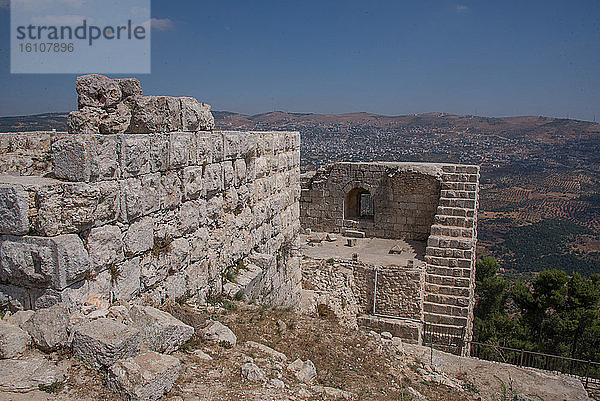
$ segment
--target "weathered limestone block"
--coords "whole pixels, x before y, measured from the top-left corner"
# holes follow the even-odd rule
[[[312,361],[310,360],[303,361],[299,359],[297,359],[289,365],[288,364],[288,369],[293,372],[297,379],[302,382],[308,384],[312,382],[316,379],[317,374],[316,369]]]
[[[40,355],[35,355],[22,359],[10,359],[0,360],[0,391],[5,392],[28,392],[34,390],[39,390],[39,386],[50,386],[54,384],[60,384],[66,380],[65,374],[55,365]]]
[[[97,271],[103,270],[122,261],[124,257],[122,237],[121,231],[118,227],[109,225],[91,229],[89,236],[87,238],[87,249],[89,253],[92,268]]]
[[[145,97],[133,97],[132,119],[128,132],[141,134],[145,133],[166,132],[170,132],[177,131],[182,129],[181,120],[181,103],[178,98],[163,96],[149,96]]]
[[[127,131],[131,122],[131,111],[129,107],[123,103],[118,103],[116,107],[106,109],[107,113],[100,122],[99,131],[102,134],[121,134]]]
[[[112,288],[114,296],[118,300],[129,301],[135,298],[140,293],[141,261],[139,257],[135,257],[119,264],[117,267],[119,274],[118,278],[112,282]]]
[[[204,186],[203,185],[203,177],[202,179],[204,168],[197,166],[193,166],[191,167],[186,167],[183,171],[183,182],[184,194],[186,199],[195,199],[201,196],[203,193]]]
[[[180,366],[180,361],[175,357],[168,355],[162,355],[152,351],[148,351],[129,359],[120,360],[109,369],[108,385],[111,389],[125,398],[132,401],[145,400],[157,400],[170,390],[179,376]]]
[[[169,134],[160,133],[156,133],[149,136],[150,142],[150,163],[152,172],[163,172],[167,170],[169,166]]]
[[[196,231],[199,227],[199,210],[200,206],[198,201],[190,201],[182,204],[177,215],[178,219],[179,233],[182,235],[190,234]]]
[[[236,159],[234,163],[235,177],[235,186],[239,186],[246,182],[246,177],[247,179],[246,173],[247,169],[245,160],[243,159]]]
[[[160,183],[160,175],[159,173],[145,175],[139,178],[131,178],[120,182],[122,207],[124,208],[124,218],[130,221],[142,216],[155,212],[160,209],[160,203],[162,195],[162,191]]]
[[[52,142],[52,170],[57,178],[72,181],[89,181],[90,175],[90,162],[91,156],[88,150],[83,136],[78,135],[64,136]]]
[[[92,185],[84,183],[52,183],[38,187],[34,190],[38,215],[32,218],[32,225],[36,233],[48,236],[70,233],[77,233],[93,227],[116,221],[119,213],[119,188],[117,183],[107,181]]]
[[[182,123],[182,127],[184,131],[193,132],[200,130],[213,130],[215,127],[214,118],[212,114],[210,105],[198,102],[195,98],[187,97],[181,97]]]
[[[29,230],[29,220],[28,216],[29,206],[29,197],[21,185],[0,184],[0,234],[25,235]]]
[[[228,189],[234,185],[234,180],[235,174],[232,162],[230,161],[226,161],[222,163],[223,171],[223,187],[224,189]]]
[[[174,209],[178,207],[181,203],[183,195],[182,192],[182,184],[178,172],[174,171],[169,171],[161,177],[161,184],[162,188],[161,192],[162,196],[160,206],[161,204],[161,209]]]
[[[136,356],[140,350],[140,334],[138,330],[134,328],[106,318],[102,318],[84,323],[75,327],[72,347],[73,347],[74,356],[79,358],[84,362],[95,368],[110,367],[119,360]]]
[[[142,88],[140,83],[138,79],[132,78],[123,78],[121,79],[113,79],[119,86],[121,90],[122,94],[122,98],[126,98],[132,96],[143,96]]]
[[[192,133],[174,133],[169,135],[169,140],[170,144],[169,149],[169,167],[172,169],[183,167],[196,164],[197,157],[196,140],[196,135]]]
[[[0,237],[0,280],[29,287],[51,287],[58,290],[63,289],[72,283],[83,279],[90,269],[90,260],[81,240],[77,235],[68,234],[54,237],[20,237],[8,236]]]
[[[7,322],[0,320],[0,359],[13,358],[24,352],[31,339],[28,333],[16,326]]]
[[[144,217],[131,224],[124,238],[125,250],[129,253],[135,255],[141,254],[151,249],[154,244],[154,223],[152,217]]]
[[[19,327],[23,327],[21,326],[32,317],[35,312],[36,311],[30,310],[20,310],[10,315],[6,320],[9,323],[15,325]]]
[[[143,344],[153,351],[170,354],[178,349],[179,347],[190,339],[194,333],[193,327],[185,324],[166,312],[157,309],[149,306],[133,306],[130,311],[130,316],[133,323],[141,332]]]
[[[69,322],[69,314],[64,304],[57,304],[51,307],[37,310],[27,321],[22,324],[22,329],[26,331],[32,338],[35,345],[43,351],[50,352],[58,350],[67,345],[68,339],[67,329]]]
[[[72,111],[67,115],[67,129],[69,134],[81,134],[85,135],[94,134],[99,134],[100,130],[99,129],[101,122],[108,117],[108,113],[103,109],[92,107],[82,107],[80,110]]]
[[[232,346],[236,345],[237,340],[236,336],[228,327],[217,321],[209,321],[208,325],[202,330],[202,336],[205,340],[215,342],[217,343],[224,342]]]
[[[140,175],[150,173],[150,139],[148,135],[138,135],[126,134],[121,136],[120,137],[120,144],[121,166],[124,177],[134,177]]]
[[[209,164],[203,169],[204,189],[208,192],[219,191],[223,190],[223,171],[221,163],[212,163],[214,164]]]
[[[278,360],[284,362],[288,359],[286,355],[282,353],[277,351],[270,347],[260,343],[252,341],[247,341],[245,344],[250,347],[257,349],[263,353],[276,360]]]
[[[90,74],[77,77],[76,88],[78,95],[78,105],[80,109],[86,106],[106,108],[115,106],[121,99],[121,88],[117,82],[105,76],[96,74]]]
[[[120,169],[117,148],[116,136],[112,135],[65,135],[56,137],[52,143],[52,170],[57,179],[71,181],[81,181],[86,182],[91,181],[115,179],[120,177]]]

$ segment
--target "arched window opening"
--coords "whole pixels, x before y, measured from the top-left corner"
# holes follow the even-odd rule
[[[345,218],[356,219],[373,219],[374,213],[372,194],[367,190],[363,188],[354,188],[346,194],[345,205]]]

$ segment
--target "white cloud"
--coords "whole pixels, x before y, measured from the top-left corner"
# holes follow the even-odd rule
[[[469,7],[465,5],[460,5],[460,4],[456,6],[456,10],[460,12],[464,12],[469,10]]]
[[[85,17],[80,15],[48,15],[41,17],[33,17],[32,22],[38,25],[42,25],[71,26],[81,24]],[[92,19],[88,18],[88,24],[92,22]]]
[[[173,29],[175,24],[174,23],[171,19],[167,18],[162,19],[156,18],[151,18],[151,25],[152,29],[160,31],[165,31]]]

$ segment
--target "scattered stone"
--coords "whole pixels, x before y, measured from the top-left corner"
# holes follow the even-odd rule
[[[393,335],[389,332],[385,331],[380,334],[383,339],[391,340],[393,337]]]
[[[398,349],[396,350],[404,354],[405,352],[404,344],[403,343],[401,338],[397,337],[393,337],[392,339],[392,343],[390,343]]]
[[[144,97],[133,97],[132,119],[129,129],[130,133],[172,132],[182,129],[181,112],[181,102],[179,98],[164,96],[146,96]]]
[[[326,237],[326,241],[330,242],[334,242],[337,241],[337,237],[335,237],[335,236],[331,234],[327,234]]]
[[[35,311],[31,310],[27,310],[25,311],[18,311],[6,318],[6,322],[10,323],[17,326],[23,329],[23,325],[32,317],[35,312]]]
[[[346,246],[351,247],[355,247],[357,243],[357,239],[355,238],[349,238],[348,237]]]
[[[127,324],[132,323],[131,319],[129,315],[129,311],[127,307],[122,305],[114,305],[109,308],[107,318],[111,319],[120,323]]]
[[[97,74],[81,75],[77,77],[76,88],[78,95],[78,105],[80,109],[86,106],[107,108],[115,106],[121,99],[122,92],[118,83],[114,80],[102,75]]]
[[[93,311],[86,316],[87,319],[89,320],[93,320],[107,317],[109,312],[107,309],[99,309],[101,310],[97,310]]]
[[[309,384],[315,380],[317,375],[316,369],[314,365],[311,360],[307,360],[303,362],[301,359],[297,359],[288,366],[288,370],[292,371],[298,380],[304,383]]]
[[[69,339],[67,330],[69,323],[69,315],[66,308],[63,304],[57,304],[48,308],[38,310],[27,320],[23,323],[21,328],[30,334],[34,343],[40,350],[48,352],[56,351],[67,345]]]
[[[180,366],[180,361],[175,357],[168,355],[163,355],[152,351],[148,351],[135,357],[116,362],[109,370],[108,387],[128,400],[158,400],[173,387],[173,385],[179,376]]]
[[[22,359],[10,359],[0,360],[0,391],[22,392],[26,392],[39,389],[39,386],[50,386],[64,382],[66,378],[62,371],[55,365],[44,358],[40,355],[35,355]]]
[[[235,346],[237,341],[237,337],[235,335],[228,327],[217,321],[210,320],[208,324],[202,331],[202,335],[203,339],[214,342],[219,343],[223,342],[228,344],[230,346]]]
[[[181,97],[182,127],[184,131],[193,132],[200,130],[208,131],[214,129],[215,125],[214,118],[211,112],[210,105],[198,102],[195,98],[187,97]]]
[[[194,328],[180,321],[168,313],[149,306],[133,306],[129,313],[134,326],[135,326],[141,331],[143,343],[150,349],[157,352],[170,354],[176,350],[193,336],[194,332]]]
[[[283,321],[280,319],[278,319],[276,323],[276,326],[278,331],[280,335],[284,334],[287,330],[287,324]]]
[[[253,363],[245,363],[241,368],[242,376],[251,381],[259,382],[266,380],[266,375],[263,370]]]
[[[136,329],[106,318],[102,318],[88,322],[75,327],[73,342],[73,354],[84,362],[95,368],[108,367],[114,364],[120,359],[133,357],[139,353],[140,349],[140,332]]]
[[[199,349],[196,350],[191,353],[196,357],[203,360],[207,360],[209,361],[214,359],[209,355],[203,351]]]
[[[331,387],[323,386],[312,386],[311,389],[314,393],[318,394],[322,394],[332,398],[349,400],[355,398],[355,394],[354,393],[335,388]]]
[[[285,362],[286,360],[287,362],[287,356],[284,354],[273,349],[272,348],[260,343],[252,341],[247,341],[246,344],[247,345],[253,348],[255,348],[268,355],[274,359]]]
[[[427,401],[427,398],[424,396],[419,392],[412,387],[408,387],[402,390],[402,394],[407,396],[410,401]]]
[[[267,384],[267,387],[269,387],[277,389],[281,389],[285,388],[285,384],[282,380],[274,378],[273,378],[269,380]]]
[[[30,336],[25,331],[14,325],[4,321],[0,321],[0,359],[12,358],[24,352],[30,340]]]

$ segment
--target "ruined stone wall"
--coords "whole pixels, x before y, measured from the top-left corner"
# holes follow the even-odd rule
[[[404,317],[415,316],[416,307],[412,306],[413,299],[422,300],[422,314],[419,319],[434,326],[466,328],[466,341],[472,336],[474,298],[475,254],[477,235],[477,216],[479,181],[479,166],[424,163],[336,163],[302,176],[300,205],[301,225],[314,231],[343,232],[348,229],[362,230],[367,236],[426,241],[425,255],[421,257],[426,267],[420,282],[406,270],[398,269],[399,276],[382,279],[389,287],[382,295],[381,311],[405,310]],[[345,218],[345,200],[348,193],[355,188],[361,188],[370,192],[373,199],[374,216],[372,220]],[[363,285],[367,292],[357,296],[359,304],[372,299],[372,288]],[[421,283],[420,289],[404,286],[405,282]],[[397,302],[403,306],[398,310]]]
[[[299,134],[295,132],[248,132],[216,131],[209,107],[191,98],[144,97],[136,80],[112,80],[99,76],[78,78],[79,110],[71,113],[68,121],[69,133],[20,135],[31,143],[51,142],[48,152],[52,168],[41,177],[43,169],[7,161],[8,167],[0,177],[0,291],[10,297],[13,307],[26,309],[47,306],[60,301],[81,302],[93,295],[102,294],[112,299],[128,300],[144,294],[158,302],[196,294],[202,299],[220,293],[237,266],[251,266],[254,273],[248,286],[257,302],[291,306],[298,302],[300,274],[297,252],[299,227]],[[18,136],[6,135],[10,142]],[[10,152],[0,153],[0,161]]]
[[[301,262],[302,270],[303,306],[305,311],[313,314],[317,312],[317,305],[323,304],[333,311],[334,315],[341,321],[349,325],[356,325],[357,316],[373,312],[373,302],[375,275],[376,266],[366,263],[342,260],[318,260],[306,258]],[[418,320],[423,320],[423,293],[425,273],[425,263],[420,263],[412,268],[404,267],[379,266],[377,276],[377,296],[375,304],[376,313],[386,315]]]
[[[358,229],[373,237],[414,239],[423,241],[427,239],[437,209],[440,190],[440,184],[436,177],[410,165],[379,163],[334,163],[318,171],[309,179],[305,179],[306,185],[302,186],[301,206],[302,224],[317,231],[342,232],[346,229]],[[361,188],[370,192],[373,200],[373,219],[348,217],[346,197],[354,188]]]

